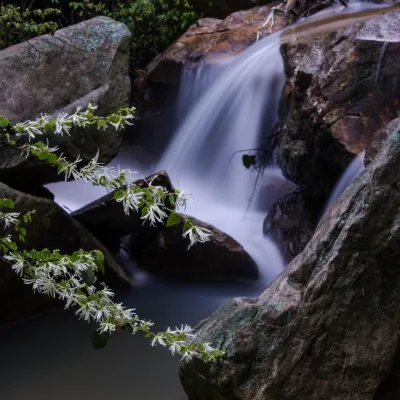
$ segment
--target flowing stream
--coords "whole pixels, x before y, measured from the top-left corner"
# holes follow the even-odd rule
[[[156,169],[166,169],[175,186],[191,192],[195,201],[189,204],[186,213],[213,224],[238,240],[253,257],[259,266],[262,278],[256,283],[223,285],[181,284],[161,281],[142,272],[137,272],[138,286],[120,298],[129,306],[134,307],[142,318],[154,320],[159,330],[184,323],[195,325],[199,320],[206,317],[228,299],[237,296],[257,297],[284,266],[275,245],[262,235],[262,226],[266,211],[259,197],[261,192],[266,205],[282,196],[281,190],[260,191],[259,186],[268,187],[269,182],[285,182],[278,168],[267,169],[260,185],[256,185],[257,173],[243,168],[240,151],[257,148],[263,136],[269,134],[277,119],[277,107],[284,80],[283,65],[279,50],[281,34],[277,33],[257,42],[239,55],[226,62],[194,72],[189,70],[183,74],[177,110],[181,123]],[[187,400],[177,377],[178,359],[172,357],[165,349],[151,348],[148,340],[123,334],[113,338],[105,349],[96,352],[89,343],[94,328],[77,319],[72,313],[55,310],[42,316],[7,328],[0,331],[0,353],[2,357],[1,372],[0,398],[10,400],[34,399],[49,400],[92,399],[103,400],[121,397],[140,400]],[[58,203],[73,211],[104,194],[103,190],[81,183],[72,182],[49,185]],[[126,147],[113,163],[136,170],[145,175],[152,171],[150,165],[131,154],[131,149]],[[357,11],[368,5],[351,4]],[[344,12],[343,8],[337,6],[332,12]]]

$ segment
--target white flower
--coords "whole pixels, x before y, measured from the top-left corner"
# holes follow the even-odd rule
[[[110,333],[116,330],[116,325],[112,323],[106,322],[101,322],[100,325],[99,332],[102,333],[106,333],[106,332]]]
[[[18,213],[0,213],[0,220],[3,220],[6,228],[15,223],[17,220],[20,214]]]
[[[65,133],[68,135],[69,135],[69,131],[71,128],[71,127],[67,118],[68,118],[68,114],[66,113],[60,113],[57,118],[55,122],[56,122],[56,126],[55,131],[54,133],[62,135]]]
[[[147,213],[140,218],[144,220],[145,223],[148,219],[150,222],[150,226],[154,226],[156,222],[163,222],[163,219],[167,217],[167,215],[162,209],[161,210],[157,204],[147,205]]]
[[[192,359],[193,355],[197,354],[193,351],[188,349],[183,353],[181,360],[181,361],[186,362],[187,362]]]
[[[185,209],[186,207],[187,202],[191,196],[190,194],[186,193],[183,191],[177,190],[176,193],[178,194],[176,200],[176,207],[181,207]]]
[[[24,259],[15,259],[14,257],[7,255],[3,257],[4,258],[11,261],[14,261],[14,265],[13,263],[12,268],[18,275],[22,276],[23,274],[25,264],[23,260]]]
[[[124,195],[121,198],[117,199],[117,202],[121,202],[123,203],[124,213],[128,215],[130,210],[133,209],[137,212],[140,203],[143,197],[143,192],[135,192],[131,186],[129,189],[125,191]]]
[[[162,334],[157,334],[153,339],[151,343],[152,346],[155,346],[157,344],[161,344],[159,345],[165,346],[165,342],[162,336],[160,335]]]
[[[188,247],[189,250],[191,246],[198,242],[203,243],[204,243],[210,240],[210,235],[211,237],[212,233],[210,230],[196,226],[191,226],[187,231],[183,233],[183,237],[189,236],[190,243]]]
[[[169,349],[173,355],[176,353],[180,353],[181,347],[181,346],[185,344],[186,343],[179,341],[175,341],[177,342],[173,342],[170,346]]]

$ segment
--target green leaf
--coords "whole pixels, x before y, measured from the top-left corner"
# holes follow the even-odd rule
[[[4,206],[10,209],[13,209],[14,207],[14,202],[10,199],[5,199],[4,205],[6,205]]]
[[[96,279],[95,273],[90,269],[86,269],[88,270],[82,272],[82,277],[85,283],[89,286],[93,285]]]
[[[8,126],[10,122],[6,117],[0,116],[0,127],[6,127]]]
[[[254,155],[248,155],[246,154],[242,156],[242,161],[245,168],[249,169],[250,167],[255,165],[256,161],[256,156]]]
[[[105,274],[104,261],[104,256],[102,252],[98,250],[94,250],[92,253],[94,254],[95,258],[95,262],[97,267],[102,274]]]
[[[101,349],[105,347],[111,335],[108,333],[100,333],[100,332],[96,330],[93,335],[92,340],[92,344],[95,349]]]
[[[175,213],[171,213],[168,218],[167,220],[166,227],[169,227],[178,224],[180,222],[180,218],[181,218],[179,214]]]

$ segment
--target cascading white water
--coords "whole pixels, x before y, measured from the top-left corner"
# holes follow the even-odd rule
[[[278,101],[284,84],[283,64],[279,49],[280,45],[280,35],[275,34],[257,43],[229,62],[195,71],[185,71],[183,75],[178,109],[182,112],[196,98],[197,102],[186,116],[158,165],[158,169],[165,169],[176,186],[187,189],[194,195],[195,203],[188,206],[187,213],[213,224],[238,240],[264,270],[268,269],[271,276],[276,274],[283,266],[278,252],[273,244],[262,235],[262,223],[265,213],[257,209],[257,200],[248,207],[257,180],[257,171],[247,170],[242,164],[240,151],[259,148],[261,137],[270,133],[277,120]],[[258,196],[255,190],[254,197]]]
[[[327,203],[323,212],[323,216],[327,212],[332,205],[341,195],[346,189],[360,174],[364,168],[364,162],[365,152],[361,152],[350,164],[345,171],[342,176],[337,183]]]

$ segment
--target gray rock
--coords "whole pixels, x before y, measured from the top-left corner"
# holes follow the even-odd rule
[[[398,354],[400,331],[400,314],[398,305],[400,300],[400,173],[400,133],[395,131],[374,160],[334,204],[319,224],[313,237],[303,252],[278,276],[258,299],[233,299],[198,326],[198,338],[226,351],[226,356],[217,363],[207,364],[197,359],[181,367],[181,380],[191,400],[278,400],[385,400],[398,398]]]
[[[115,286],[130,286],[132,279],[131,275],[117,262],[107,248],[77,221],[67,214],[64,210],[51,200],[32,196],[12,189],[0,182],[0,198],[11,198],[15,203],[15,211],[23,213],[32,210],[36,211],[32,218],[32,222],[26,227],[27,233],[25,242],[20,245],[20,249],[35,249],[39,250],[44,248],[59,249],[62,253],[69,254],[76,250],[83,249],[88,251],[97,249],[102,251],[105,256],[105,267],[106,273],[103,279]],[[11,270],[10,266],[2,261],[0,268],[0,325],[2,325],[28,317],[38,312],[55,305],[55,301],[43,295],[33,294],[31,286],[24,285],[20,277]]]
[[[54,116],[61,112],[73,113],[78,106],[98,105],[98,115],[105,115],[115,111],[120,107],[128,105],[130,86],[128,74],[129,43],[130,33],[126,26],[107,17],[98,17],[58,31],[53,35],[45,35],[0,51],[0,115],[4,115],[14,122],[21,122],[38,117],[43,113]],[[108,162],[117,154],[121,141],[121,134],[112,129],[101,130],[91,129],[75,129],[70,135],[61,137],[53,135],[49,138],[51,145],[58,145],[65,156],[74,161],[79,153],[85,163],[100,149],[100,162]],[[47,183],[62,179],[53,169],[42,163],[27,160],[20,156],[20,152],[6,147],[0,147],[0,180],[12,185],[14,181],[23,180],[30,185]]]

